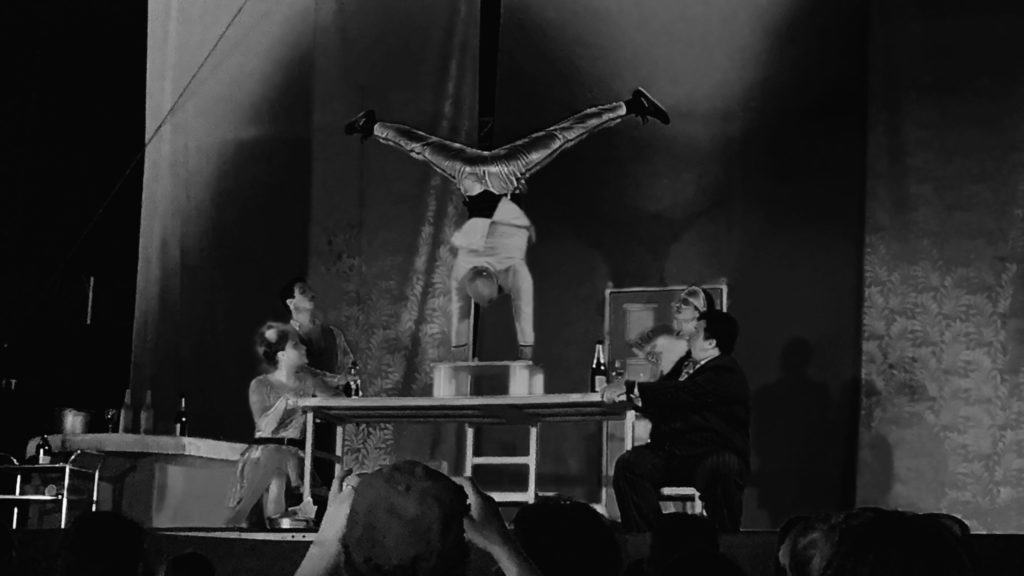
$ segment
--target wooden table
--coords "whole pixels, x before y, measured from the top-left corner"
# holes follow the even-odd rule
[[[630,412],[628,403],[604,404],[599,393],[580,394],[553,394],[521,396],[325,398],[313,398],[301,401],[300,405],[306,414],[306,429],[304,495],[310,496],[310,471],[313,454],[313,423],[316,418],[336,424],[335,473],[340,473],[345,424],[416,422],[466,423],[466,446],[463,473],[471,477],[473,466],[483,464],[523,464],[529,467],[528,486],[525,492],[491,492],[498,502],[532,502],[535,494],[539,424],[546,422],[600,421],[625,420]],[[498,424],[530,426],[530,453],[526,456],[487,457],[473,455],[473,424]],[[604,445],[602,470],[608,469],[608,449]],[[632,446],[631,426],[626,426],[626,446]],[[607,492],[602,490],[602,505]],[[607,445],[607,433],[602,440]]]

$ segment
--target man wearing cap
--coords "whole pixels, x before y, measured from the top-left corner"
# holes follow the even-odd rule
[[[688,339],[689,356],[655,382],[618,382],[610,384],[603,393],[604,400],[610,403],[628,399],[652,422],[651,439],[648,444],[636,446],[619,457],[615,465],[613,484],[624,529],[631,532],[651,532],[660,513],[658,490],[666,486],[691,486],[698,490],[713,523],[722,531],[738,531],[742,510],[742,495],[749,467],[749,444],[750,392],[745,375],[732,355],[738,333],[738,323],[729,313],[711,309],[700,314]]]

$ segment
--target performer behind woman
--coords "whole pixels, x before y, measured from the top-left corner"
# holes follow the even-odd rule
[[[521,360],[531,358],[534,341],[533,318],[533,281],[525,261],[527,244],[532,234],[532,224],[520,207],[526,179],[563,151],[597,130],[614,125],[631,113],[646,122],[650,116],[667,125],[670,119],[665,109],[640,87],[626,100],[585,110],[554,126],[492,151],[479,150],[438,138],[403,125],[377,121],[374,110],[365,110],[345,126],[345,133],[373,137],[427,163],[439,172],[455,182],[463,195],[470,219],[452,236],[451,243],[458,249],[451,276],[452,304],[452,360],[468,360],[470,298],[482,306],[489,304],[502,288],[511,294]]]
[[[259,330],[256,340],[257,351],[269,370],[266,374],[256,377],[249,386],[249,402],[255,424],[255,439],[243,453],[238,465],[238,481],[230,500],[231,512],[228,521],[229,525],[243,525],[255,503],[262,497],[264,517],[268,519],[280,517],[287,512],[286,493],[289,486],[298,487],[302,482],[303,439],[305,419],[297,404],[300,399],[316,396],[337,396],[339,392],[322,379],[313,376],[305,370],[307,363],[306,350],[296,329],[288,324],[269,322]]]

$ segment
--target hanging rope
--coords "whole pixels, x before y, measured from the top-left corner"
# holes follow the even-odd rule
[[[203,69],[226,35],[247,5],[250,0],[243,0],[240,5],[224,28],[218,35],[215,41],[191,75],[153,131],[146,139],[142,147],[132,160],[117,182],[112,190],[106,197],[100,207],[71,248],[61,264],[57,269],[50,285],[58,281],[67,265],[118,193],[131,172],[143,157],[147,149],[166,124],[172,114],[199,74]]]

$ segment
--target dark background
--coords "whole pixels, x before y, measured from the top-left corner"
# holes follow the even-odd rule
[[[3,152],[0,163],[0,259],[4,262],[0,313],[1,377],[18,379],[14,395],[5,389],[3,403],[2,451],[20,454],[28,437],[55,430],[55,407],[99,408],[119,405],[129,383],[141,199],[142,163],[132,163],[143,148],[144,137],[147,3],[100,0],[96,2],[7,2],[0,8],[5,86],[0,92]],[[86,325],[89,277],[94,278],[92,322]]]

